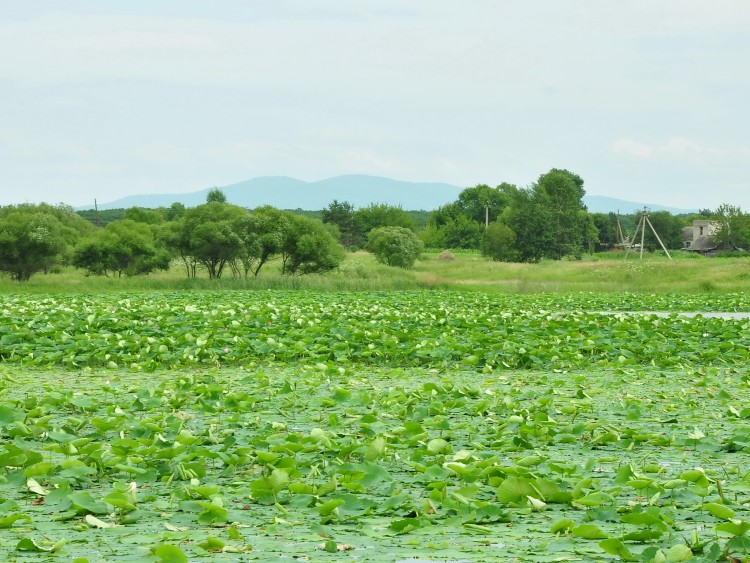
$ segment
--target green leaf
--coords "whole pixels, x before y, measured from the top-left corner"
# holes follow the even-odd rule
[[[84,518],[84,520],[89,526],[102,529],[111,528],[115,527],[115,524],[103,521],[88,513]]]
[[[706,503],[702,506],[715,517],[727,520],[734,518],[735,512],[730,508],[724,505],[716,503]]]
[[[631,552],[627,548],[622,542],[621,540],[614,538],[609,538],[600,542],[599,545],[606,553],[619,556],[625,561],[636,561],[638,558]]]
[[[131,511],[136,509],[136,505],[134,503],[131,495],[123,492],[115,491],[102,498],[103,501],[118,509],[125,511]]]
[[[23,537],[16,545],[16,550],[19,551],[44,552],[49,552],[53,549],[53,545],[47,546],[42,545],[37,542],[31,538]]]
[[[327,516],[331,514],[335,509],[344,504],[344,500],[340,498],[335,498],[337,499],[332,499],[324,503],[317,507],[318,513],[322,516]]]
[[[225,542],[213,537],[209,537],[202,541],[197,544],[202,549],[209,552],[221,552],[225,546]]]
[[[750,529],[750,522],[744,521],[733,521],[722,523],[717,525],[715,529],[719,532],[724,532],[731,535],[736,536],[740,536],[746,534]]]
[[[666,562],[677,562],[686,561],[692,559],[693,555],[692,551],[687,545],[683,544],[677,544],[669,549],[666,553]]]
[[[597,526],[592,524],[582,524],[572,529],[572,536],[579,537],[585,539],[604,539],[609,538],[607,534]]]
[[[41,496],[45,496],[49,494],[49,490],[46,489],[39,484],[36,480],[32,479],[27,479],[27,489],[32,492]]]
[[[81,513],[104,514],[108,514],[110,510],[106,503],[94,499],[88,492],[75,492],[68,495],[68,498],[77,512]]]
[[[575,522],[571,519],[567,518],[562,518],[553,523],[550,529],[551,533],[555,534],[559,532],[572,530],[575,526]]]
[[[31,522],[32,520],[30,516],[23,514],[12,514],[2,518],[0,518],[0,529],[6,529],[12,527],[17,521]]]
[[[179,547],[168,544],[161,544],[152,549],[153,554],[159,558],[159,563],[187,563],[188,559],[186,555]]]

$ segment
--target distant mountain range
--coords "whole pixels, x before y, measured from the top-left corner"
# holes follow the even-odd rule
[[[373,203],[382,203],[401,206],[404,210],[433,210],[456,199],[464,187],[441,183],[408,182],[382,177],[362,175],[345,175],[314,182],[308,182],[288,177],[260,177],[225,186],[218,186],[226,196],[228,202],[242,207],[253,208],[263,205],[270,205],[280,209],[322,210],[334,200],[350,202],[355,208],[365,207]],[[152,208],[167,207],[177,201],[190,208],[204,203],[211,187],[196,192],[179,194],[133,195],[99,205],[101,210],[136,207]],[[583,200],[590,212],[618,212],[628,214],[639,211],[646,207],[653,211],[668,211],[674,214],[690,213],[697,210],[675,208],[594,195],[586,195]]]

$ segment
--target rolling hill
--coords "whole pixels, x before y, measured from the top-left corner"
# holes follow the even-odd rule
[[[326,207],[334,200],[350,202],[355,208],[365,207],[372,203],[383,203],[400,206],[407,210],[432,210],[456,200],[463,187],[444,183],[412,182],[401,181],[383,177],[363,175],[344,175],[313,182],[308,182],[285,176],[259,177],[220,187],[230,203],[253,209],[261,205],[269,205],[282,209],[320,210]],[[98,205],[101,210],[134,207],[156,208],[167,207],[177,201],[191,208],[205,202],[210,187],[196,192],[177,194],[133,195]],[[590,212],[618,212],[625,214],[637,212],[646,207],[653,211],[664,210],[674,214],[689,213],[696,210],[675,208],[653,204],[628,201],[604,196],[586,195],[584,201]]]

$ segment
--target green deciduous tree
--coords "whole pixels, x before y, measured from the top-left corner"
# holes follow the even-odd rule
[[[322,219],[324,223],[336,225],[340,231],[339,240],[347,248],[352,249],[360,247],[363,241],[362,232],[362,226],[351,203],[334,201],[322,211]]]
[[[379,262],[392,266],[404,268],[411,268],[423,249],[422,241],[409,229],[402,227],[382,227],[372,230],[368,236],[367,250],[373,254]]]
[[[291,275],[298,274],[321,273],[329,271],[339,266],[345,256],[345,250],[320,220],[296,214],[289,214],[285,228],[284,239],[281,250],[282,256],[282,273]]]
[[[582,199],[585,194],[583,187],[583,180],[577,175],[566,170],[558,169],[553,169],[540,177],[532,189],[539,202],[545,209],[552,235],[552,240],[549,247],[544,251],[543,255],[553,258],[559,259],[565,256],[571,256],[580,257],[583,249],[586,216],[579,212],[585,209]]]
[[[210,189],[206,198],[206,203],[227,203],[226,197],[222,190],[217,187]]]
[[[89,274],[102,275],[130,276],[148,274],[158,269],[167,270],[170,264],[170,256],[166,251],[156,248],[153,230],[146,224],[127,219],[110,223],[93,237],[80,243],[75,249],[73,257],[73,265],[84,270]]]
[[[372,204],[367,207],[359,209],[353,214],[361,227],[364,237],[373,229],[386,226],[397,226],[416,231],[416,220],[406,211],[399,206],[395,206],[384,204]]]
[[[448,218],[438,229],[442,248],[461,249],[479,249],[482,234],[485,228],[484,223],[478,222],[463,214],[459,214]]]
[[[140,207],[132,207],[125,210],[123,219],[131,220],[139,223],[143,223],[153,225],[157,225],[163,223],[166,219],[166,214],[167,210],[163,208],[152,209]]]
[[[515,192],[511,204],[505,208],[499,220],[510,228],[516,234],[516,259],[522,262],[539,262],[542,258],[549,257],[555,242],[554,222],[546,199],[534,190],[526,189],[520,189]]]
[[[68,264],[74,245],[82,238],[94,232],[96,227],[78,215],[70,206],[42,204],[25,204],[0,207],[0,270],[9,274],[18,281],[27,281],[35,272],[46,271],[58,264]]]
[[[716,229],[711,236],[721,249],[728,250],[742,249],[746,250],[750,250],[750,216],[742,211],[740,207],[728,204],[721,204],[711,215],[711,220],[716,223]]]
[[[495,188],[482,184],[464,189],[459,195],[457,200],[453,202],[440,207],[432,213],[428,227],[423,234],[422,238],[427,246],[435,248],[450,248],[479,249],[483,231],[489,223],[494,222],[502,213],[512,200],[517,188],[510,184],[504,183]]]
[[[62,236],[63,226],[58,219],[48,212],[32,212],[14,211],[0,218],[0,271],[8,273],[15,281],[28,281],[34,273],[47,270],[59,260],[66,247]]]
[[[185,264],[189,277],[195,277],[197,265],[203,266],[211,279],[217,279],[221,277],[227,264],[236,259],[242,247],[243,242],[235,229],[238,220],[249,212],[243,208],[219,202],[212,202],[188,209],[180,219],[165,224],[160,233],[160,238],[167,247],[181,257]]]
[[[606,250],[615,248],[622,242],[618,230],[618,219],[615,213],[591,213],[590,217],[598,233],[598,242],[596,245],[596,250]]]
[[[270,206],[261,206],[236,220],[234,228],[241,241],[241,247],[236,260],[233,264],[233,270],[237,275],[241,270],[245,278],[251,271],[256,278],[263,267],[272,257],[281,253],[292,216],[290,212],[282,211]]]
[[[492,260],[499,261],[515,261],[517,254],[515,247],[516,234],[506,225],[497,221],[492,223],[483,231],[481,239],[480,248],[482,255]]]
[[[667,211],[648,212],[648,219],[661,240],[667,249],[678,249],[682,248],[683,229],[686,225],[685,219],[681,217],[673,215]],[[661,246],[649,225],[645,225],[644,246],[647,250],[651,251],[660,250]],[[640,231],[633,242],[640,244]]]

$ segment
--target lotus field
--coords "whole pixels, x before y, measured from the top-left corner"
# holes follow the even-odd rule
[[[180,292],[53,296],[0,295],[0,561],[341,561],[427,563],[582,561],[750,561],[750,320],[740,313],[750,311],[746,295],[543,295],[495,296],[445,291],[362,293],[184,291]]]

